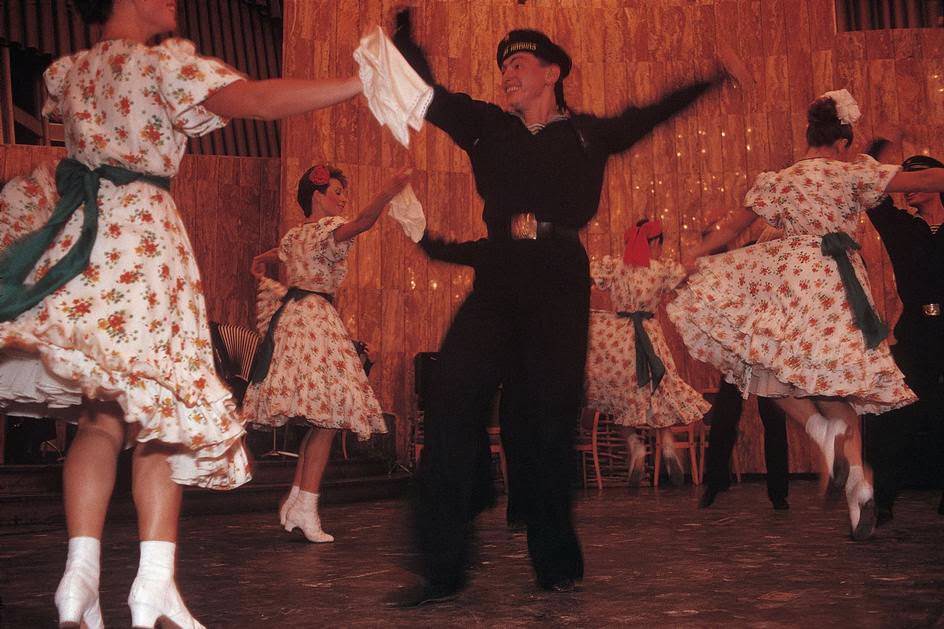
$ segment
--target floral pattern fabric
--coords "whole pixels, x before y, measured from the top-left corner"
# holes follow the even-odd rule
[[[632,319],[619,317],[613,312],[593,310],[591,314],[585,388],[588,405],[612,417],[615,422],[627,426],[645,426],[658,428],[699,421],[711,407],[704,398],[679,376],[660,324],[656,318],[645,320],[643,325],[651,340],[655,352],[665,365],[667,372],[655,392],[650,385],[639,388],[636,376],[635,335]],[[652,260],[649,267],[635,267],[624,264],[622,260],[606,256],[602,261],[591,264],[591,275],[598,288],[609,292],[615,311],[646,311],[655,313],[663,296],[675,288],[685,275],[684,269],[677,263]]]
[[[246,420],[256,424],[280,426],[291,420],[305,421],[318,427],[350,430],[365,440],[373,433],[387,432],[380,405],[372,390],[346,328],[333,305],[319,295],[308,295],[287,303],[278,321],[274,339],[274,351],[268,374],[264,380],[249,387],[243,405],[243,413]],[[289,285],[311,291],[333,294],[341,284],[347,272],[346,259],[354,240],[336,242],[332,233],[346,221],[340,217],[327,217],[318,221],[293,228],[283,237],[278,250],[280,259],[285,265]],[[276,281],[266,278],[260,281],[257,304],[257,318],[260,334],[265,334],[270,320],[287,288]]]
[[[887,184],[899,168],[882,165],[865,156],[851,163],[821,159],[803,160],[778,173],[761,173],[744,202],[775,227],[783,228],[785,237],[707,258],[667,310],[693,357],[712,364],[743,391],[772,396],[833,396],[847,399],[859,413],[881,413],[916,401],[893,360],[886,341],[869,351],[860,330],[855,326],[835,260],[821,254],[821,236],[835,231],[854,235],[859,213],[880,202]],[[861,256],[854,252],[848,253],[854,270],[871,302],[868,278]]]
[[[23,406],[33,411],[71,405],[80,397],[118,400],[129,423],[137,424],[137,442],[157,441],[179,447],[169,459],[174,482],[218,489],[234,488],[250,479],[248,460],[240,439],[244,431],[229,393],[214,371],[202,284],[187,234],[170,193],[140,181],[121,187],[103,179],[99,193],[99,231],[85,272],[12,321],[0,323],[0,407],[11,413]],[[167,178],[176,174],[188,137],[222,127],[226,122],[199,104],[217,89],[242,78],[220,62],[196,56],[191,43],[172,39],[154,48],[124,40],[104,40],[89,50],[56,60],[44,74],[49,95],[43,111],[63,118],[67,153],[90,168],[108,164]],[[51,171],[46,167],[10,181],[0,195],[0,247],[44,224],[58,199]],[[34,282],[66,253],[80,234],[82,210],[72,216],[26,281]],[[32,361],[31,383],[23,382],[24,361]]]

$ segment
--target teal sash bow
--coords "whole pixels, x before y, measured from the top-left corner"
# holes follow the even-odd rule
[[[98,193],[102,177],[120,186],[142,180],[167,190],[171,189],[169,178],[133,172],[120,167],[104,165],[92,170],[75,159],[67,158],[59,162],[56,171],[56,184],[60,199],[45,225],[16,241],[0,253],[0,321],[10,321],[31,308],[82,272],[87,268],[98,231]],[[79,207],[83,207],[84,217],[79,237],[67,253],[41,278],[29,286],[24,282],[43,254],[51,245],[57,235]]]
[[[644,320],[653,318],[653,313],[646,311],[636,311],[632,312],[618,311],[617,317],[632,319],[635,336],[635,354],[637,385],[641,388],[652,382],[652,391],[657,390],[666,371],[663,361],[655,353],[651,340],[643,324]]]
[[[857,277],[847,254],[848,250],[857,250],[861,248],[859,244],[847,234],[843,232],[834,232],[822,236],[821,249],[822,253],[836,260],[839,274],[844,287],[846,296],[851,308],[855,325],[862,331],[868,349],[874,349],[888,336],[888,328],[881,320],[870,304],[863,288]]]

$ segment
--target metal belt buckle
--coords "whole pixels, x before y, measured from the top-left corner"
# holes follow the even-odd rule
[[[922,305],[922,310],[924,315],[928,317],[936,317],[941,316],[941,308],[940,304],[936,303]]]

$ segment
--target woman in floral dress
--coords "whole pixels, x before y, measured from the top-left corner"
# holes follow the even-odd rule
[[[65,460],[63,485],[69,549],[65,573],[55,595],[61,626],[103,626],[98,596],[100,541],[120,449],[134,443],[133,496],[139,519],[140,566],[128,599],[134,626],[149,627],[163,619],[184,627],[199,627],[183,603],[174,581],[174,560],[182,484],[229,490],[249,480],[247,459],[241,443],[243,430],[230,395],[214,373],[201,281],[187,234],[168,189],[189,139],[221,127],[229,117],[277,118],[351,99],[362,90],[358,79],[311,81],[249,81],[220,62],[196,56],[192,43],[172,38],[157,46],[145,45],[153,36],[176,29],[176,2],[165,0],[75,1],[86,22],[103,24],[103,39],[92,48],[55,61],[44,74],[48,96],[43,113],[63,119],[68,158],[58,164],[55,181],[45,168],[7,183],[0,198],[0,410],[17,415],[60,416],[78,420],[78,431]]]
[[[897,166],[882,165],[865,155],[847,162],[859,110],[846,90],[828,93],[812,103],[808,113],[807,139],[809,148],[805,157],[782,171],[761,173],[746,197],[743,210],[735,212],[684,261],[690,269],[695,259],[731,240],[760,217],[784,232],[784,237],[704,259],[676,300],[669,304],[668,313],[694,358],[713,364],[744,392],[774,398],[787,415],[801,424],[823,452],[834,484],[845,487],[853,539],[867,539],[874,531],[875,515],[872,486],[865,473],[860,454],[859,413],[881,413],[916,401],[889,353],[884,325],[875,315],[864,265],[851,236],[856,232],[860,212],[879,203],[887,192],[917,190],[944,191],[944,171],[900,172]]]
[[[609,293],[615,312],[591,311],[586,377],[587,405],[612,417],[615,422],[627,428],[630,457],[630,485],[641,482],[645,449],[634,429],[639,427],[664,428],[679,424],[689,424],[702,419],[710,405],[679,376],[659,322],[654,316],[664,295],[674,289],[685,278],[685,270],[679,263],[659,260],[664,239],[660,222],[644,219],[626,233],[626,248],[622,260],[606,256],[599,262],[592,263],[590,272],[596,287]],[[670,431],[659,431],[666,467],[673,484],[681,485],[683,474]],[[639,328],[646,337],[641,345]],[[647,355],[646,344],[653,350]]]
[[[285,233],[279,246],[254,258],[253,271],[260,283],[257,310],[260,332],[265,335],[242,408],[246,421],[278,427],[292,420],[307,422],[311,427],[301,446],[292,488],[280,507],[280,520],[286,531],[299,530],[311,543],[330,542],[335,538],[323,530],[317,510],[318,492],[336,430],[349,430],[366,440],[371,434],[386,432],[381,410],[346,329],[333,304],[333,295],[347,274],[347,257],[356,236],[372,228],[386,204],[409,182],[410,170],[401,171],[388,181],[381,193],[351,221],[341,216],[347,203],[347,180],[340,170],[317,164],[301,175],[296,197],[307,221]],[[285,264],[288,288],[262,275],[266,263],[280,261]]]

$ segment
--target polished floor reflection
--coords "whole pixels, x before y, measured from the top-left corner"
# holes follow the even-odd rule
[[[587,577],[575,593],[551,594],[536,590],[527,558],[525,535],[506,529],[501,508],[486,514],[479,522],[480,547],[470,588],[456,601],[406,612],[384,607],[383,596],[410,580],[404,504],[400,500],[327,506],[321,513],[326,529],[338,538],[335,544],[310,546],[280,531],[275,512],[191,517],[182,520],[179,584],[192,611],[207,627],[528,626],[847,626],[929,626],[944,620],[944,518],[936,513],[939,492],[906,492],[897,505],[895,519],[866,544],[847,540],[844,505],[825,506],[812,481],[792,482],[789,512],[772,511],[762,483],[744,483],[721,495],[712,509],[697,510],[697,492],[693,488],[628,491],[617,488],[579,494],[576,509],[587,565]],[[0,527],[0,586],[2,627],[50,627],[56,624],[52,596],[65,561],[65,535],[62,529]],[[136,569],[137,552],[133,522],[113,524],[103,545],[102,605],[108,626],[127,626],[130,618],[124,602]]]

